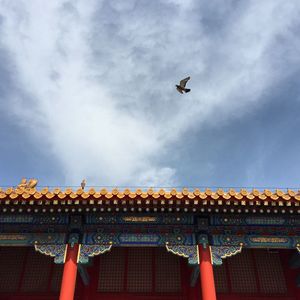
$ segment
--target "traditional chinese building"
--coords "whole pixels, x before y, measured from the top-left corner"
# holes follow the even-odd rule
[[[254,190],[187,190],[129,190],[61,189],[35,188],[37,182],[24,180],[18,187],[0,189],[0,299],[7,300],[52,300],[56,299],[111,300],[117,299],[168,300],[259,299],[295,300],[300,298],[300,192],[289,190],[262,191]]]

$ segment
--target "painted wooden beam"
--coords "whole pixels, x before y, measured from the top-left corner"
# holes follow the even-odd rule
[[[90,282],[90,278],[86,267],[85,265],[79,264],[78,266],[78,270],[82,280],[85,286],[88,286]]]

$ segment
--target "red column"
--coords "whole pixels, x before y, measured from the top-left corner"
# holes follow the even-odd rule
[[[214,281],[213,268],[211,260],[211,255],[209,246],[208,245],[205,249],[202,245],[198,245],[199,256],[200,264],[200,276],[201,284],[202,300],[216,300],[216,294]]]
[[[77,269],[77,259],[79,247],[78,243],[77,245],[76,243],[72,249],[71,245],[67,245],[67,247],[66,262],[65,260],[63,275],[59,300],[73,300],[74,298],[75,287],[76,283]]]

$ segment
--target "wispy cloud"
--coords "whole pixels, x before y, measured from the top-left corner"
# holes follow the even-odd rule
[[[175,1],[22,1],[1,1],[1,45],[11,58],[5,62],[16,66],[9,71],[17,78],[19,92],[6,97],[11,108],[18,117],[35,135],[38,142],[47,145],[44,150],[53,152],[61,163],[65,181],[70,184],[77,183],[85,176],[91,184],[173,185],[177,183],[176,169],[172,168],[162,161],[163,156],[172,155],[174,145],[191,129],[209,123],[217,124],[245,113],[260,105],[262,94],[298,68],[300,46],[296,35],[300,6],[297,1],[251,1],[242,4],[232,1],[221,4],[219,2]],[[191,75],[191,93],[183,96],[176,93],[173,85],[185,75]]]

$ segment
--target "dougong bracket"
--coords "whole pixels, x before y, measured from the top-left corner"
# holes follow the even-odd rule
[[[233,256],[241,252],[243,244],[238,245],[240,246],[211,246],[211,251],[212,261],[213,265],[221,265],[222,263],[222,259]]]
[[[176,245],[170,245],[167,243],[166,242],[166,247],[167,251],[179,256],[181,256],[187,258],[188,258],[188,263],[192,265],[199,264],[198,257],[198,249],[197,245],[192,246]]]

